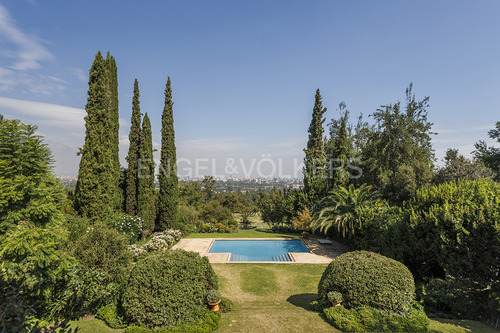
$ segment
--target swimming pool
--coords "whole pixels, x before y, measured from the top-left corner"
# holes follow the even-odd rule
[[[308,253],[310,252],[301,240],[215,240],[210,248],[209,253],[231,253],[229,261],[234,262],[266,261],[273,262],[293,261],[288,253]]]

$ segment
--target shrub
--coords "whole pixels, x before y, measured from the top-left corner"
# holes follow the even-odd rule
[[[209,289],[217,289],[217,277],[207,258],[202,258],[197,253],[180,250],[156,253],[147,256],[138,262],[132,270],[127,286],[122,296],[122,304],[126,318],[131,322],[150,328],[167,326],[168,327],[177,325],[183,322],[189,323],[196,319],[199,309],[205,308],[205,296]]]
[[[132,253],[134,257],[138,257],[147,253],[156,252],[164,252],[168,250],[179,241],[182,235],[181,231],[177,230],[170,229],[168,230],[154,233],[150,239],[146,243],[141,246],[137,246],[136,244],[129,246],[129,249]]]
[[[116,305],[114,304],[110,304],[100,308],[97,312],[97,318],[101,319],[102,320],[110,327],[116,329],[118,329],[126,327],[126,325],[122,316],[118,313],[118,309]]]
[[[309,307],[311,310],[312,311],[319,312],[323,312],[324,309],[330,307],[331,307],[331,303],[327,300],[315,299],[317,300],[314,300],[309,303]]]
[[[419,289],[418,295],[423,301],[427,312],[440,317],[448,317],[466,319],[477,319],[480,315],[481,309],[486,302],[481,299],[481,294],[473,293],[467,287],[457,281],[453,280],[432,279],[428,284],[422,285]]]
[[[328,292],[337,291],[342,293],[344,300],[344,305],[350,308],[362,306],[370,306],[378,309],[402,313],[408,313],[415,295],[415,288],[412,274],[404,265],[394,260],[372,252],[362,251],[356,251],[343,254],[330,263],[323,274],[318,287],[319,299],[327,299]]]
[[[79,239],[75,244],[74,253],[79,260],[81,265],[84,270],[98,270],[107,273],[111,281],[119,285],[123,283],[126,279],[132,256],[128,247],[128,241],[125,236],[112,229],[107,228],[103,223],[96,223],[88,230],[86,234]]]
[[[407,223],[410,229],[407,243],[412,249],[411,257],[415,271],[424,272],[424,278],[433,277],[433,272],[437,266],[445,273],[441,277],[448,275],[458,279],[472,281],[471,286],[478,289],[487,288],[500,277],[500,230],[500,184],[493,181],[477,180],[475,181],[461,181],[443,184],[418,190],[414,198],[406,203],[409,216]]]
[[[138,216],[133,216],[125,214],[119,214],[115,216],[113,223],[113,228],[119,232],[127,236],[131,244],[138,240],[142,233],[143,225],[143,220]]]
[[[365,306],[352,309],[348,309],[344,307],[332,307],[324,309],[324,313],[328,321],[337,328],[344,332],[428,332],[429,319],[427,317],[421,306],[416,305],[411,309],[407,315],[401,315],[388,313],[380,310]]]
[[[130,326],[125,329],[125,333],[209,333],[215,331],[219,327],[220,321],[220,314],[215,312],[207,311],[200,311],[197,318],[193,323],[186,323],[175,326],[163,328],[151,329],[143,327],[135,326]]]
[[[219,304],[220,310],[222,313],[226,313],[231,312],[233,307],[233,303],[230,299],[223,297],[221,297],[221,301]]]

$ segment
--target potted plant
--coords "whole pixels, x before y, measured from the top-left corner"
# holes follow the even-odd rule
[[[219,291],[212,289],[210,290],[209,290],[206,296],[208,304],[211,306],[212,310],[212,311],[216,312],[219,311],[219,304],[221,300],[221,295]]]
[[[342,300],[342,295],[340,292],[332,291],[327,294],[327,297],[330,301],[334,307],[338,306],[342,303],[343,299]]]
[[[309,234],[310,227],[312,220],[311,212],[310,211],[306,206],[302,211],[297,211],[297,217],[292,218],[293,226],[294,228],[302,231],[302,237],[303,239],[307,239]]]

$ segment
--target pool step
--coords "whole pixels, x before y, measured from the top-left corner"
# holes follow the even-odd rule
[[[229,261],[233,262],[244,261],[269,261],[279,262],[288,261],[286,262],[292,261],[289,255],[288,254],[284,254],[272,256],[248,256],[237,254],[232,253]]]

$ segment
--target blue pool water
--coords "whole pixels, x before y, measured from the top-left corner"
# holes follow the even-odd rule
[[[288,253],[290,252],[294,253],[299,252],[306,253],[310,252],[301,240],[215,240],[209,252],[212,253],[231,253],[230,261],[292,261]]]

